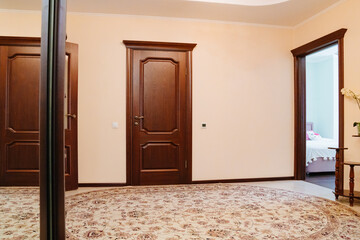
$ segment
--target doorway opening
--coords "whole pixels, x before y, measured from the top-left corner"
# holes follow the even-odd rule
[[[336,152],[328,147],[339,148],[339,100],[338,96],[340,91],[339,86],[338,61],[339,63],[338,44],[335,44],[315,52],[306,56],[306,148],[306,172],[305,181],[335,190],[335,158]]]
[[[294,67],[295,72],[294,77],[295,115],[294,154],[294,176],[296,180],[306,180],[306,172],[310,171],[307,162],[307,143],[310,139],[309,133],[313,139],[321,139],[321,135],[317,135],[317,129],[322,129],[325,125],[328,130],[324,130],[325,138],[332,139],[335,143],[335,147],[343,148],[344,144],[344,99],[340,91],[344,86],[344,35],[348,29],[340,29],[325,36],[308,43],[291,51],[294,57]],[[335,172],[339,177],[336,183],[338,192],[343,190],[343,179],[344,173],[343,164],[335,168]],[[325,79],[332,79],[325,82],[320,91],[325,92],[334,97],[324,96],[314,90],[314,85],[326,80],[318,80],[326,75]],[[332,58],[327,65],[332,65],[331,70],[320,70],[325,66],[317,65],[313,62],[321,61],[321,58]],[[325,113],[319,110],[313,110],[314,106],[324,104],[326,107],[317,106],[323,111],[325,108],[332,109]],[[344,161],[344,157],[341,150],[338,157],[340,163]],[[327,158],[324,162],[332,166],[332,161]],[[319,118],[325,118],[328,113],[327,119],[319,123]],[[313,157],[313,162],[320,163],[317,158]],[[328,141],[323,148],[331,147]],[[327,55],[332,55],[332,57],[324,57]],[[323,90],[328,87],[327,91]],[[310,71],[313,67],[314,71]]]

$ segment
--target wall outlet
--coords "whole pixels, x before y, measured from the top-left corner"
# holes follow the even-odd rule
[[[112,122],[112,128],[114,129],[118,129],[119,125],[118,127],[118,122]]]
[[[202,128],[206,128],[207,126],[207,124],[206,123],[202,123],[201,126]]]

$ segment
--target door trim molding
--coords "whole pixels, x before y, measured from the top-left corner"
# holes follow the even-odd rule
[[[179,43],[163,42],[141,41],[124,40],[123,42],[126,47],[126,80],[127,84],[126,89],[126,185],[132,185],[132,126],[133,122],[132,113],[132,55],[134,50],[147,50],[170,51],[186,52],[187,64],[187,84],[186,89],[187,93],[186,106],[186,121],[190,124],[186,124],[186,158],[187,162],[186,183],[192,183],[192,50],[198,44],[190,43]]]
[[[40,47],[41,39],[38,37],[24,37],[6,36],[0,36],[0,45],[13,46],[29,46]]]
[[[167,42],[163,42],[145,41],[125,40],[123,42],[127,48],[142,50],[140,49],[147,50],[159,50],[180,51],[191,51],[194,49],[197,44],[193,43],[187,43]]]
[[[292,50],[291,49],[294,59],[294,111],[295,115],[294,122],[294,131],[295,135],[294,144],[294,174],[295,180],[305,180],[305,170],[306,138],[306,76],[305,72],[306,68],[305,61],[306,56],[314,52],[325,48],[337,43],[339,50],[339,89],[344,88],[344,36],[347,30],[343,28],[338,30],[320,38]],[[344,96],[339,92],[339,147],[344,147]],[[340,174],[344,175],[344,170],[341,164],[340,170]],[[343,187],[343,178],[341,178],[340,182],[341,190]],[[340,154],[340,159],[342,162],[344,158],[343,154]]]

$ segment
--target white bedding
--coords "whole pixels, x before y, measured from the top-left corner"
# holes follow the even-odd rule
[[[332,139],[324,138],[319,139],[321,140],[307,140],[306,143],[306,166],[308,166],[310,162],[316,161],[318,157],[322,157],[325,160],[335,160],[335,154],[336,154],[335,150],[331,150],[327,148],[330,147],[337,147],[339,142]]]

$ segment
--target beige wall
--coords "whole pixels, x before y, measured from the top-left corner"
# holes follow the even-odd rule
[[[125,48],[121,40],[134,40],[188,42],[198,44],[193,53],[193,180],[274,177],[293,176],[293,69],[291,52],[292,44],[292,29],[199,21],[110,15],[69,14],[67,32],[69,41],[79,44],[79,179],[81,183],[122,182],[126,181],[125,170],[126,142],[125,135],[126,73]],[[0,12],[0,35],[40,36],[40,22],[39,13],[10,13]],[[119,129],[112,129],[110,124],[114,121],[119,122]],[[202,121],[208,124],[207,129],[201,129]]]
[[[341,28],[347,28],[348,30],[344,38],[345,58],[345,87],[360,93],[360,63],[359,59],[360,53],[360,20],[359,16],[360,10],[360,0],[346,0],[334,8],[330,9],[324,13],[317,16],[305,23],[299,26],[294,29],[294,40],[293,47],[297,47],[308,42],[316,39]],[[360,112],[354,100],[346,98],[345,101],[345,146],[349,148],[345,156],[345,160],[360,161],[360,138],[353,138],[352,135],[356,133],[356,129],[352,125],[353,122],[360,121]],[[356,176],[356,189],[360,191],[360,169],[358,168],[355,174]],[[347,188],[348,176],[348,169],[346,167],[345,183]]]
[[[194,42],[198,44],[194,51],[193,62],[193,180],[236,178],[249,178],[291,176],[293,172],[293,73],[292,60],[289,50],[343,27],[348,28],[345,38],[345,86],[360,92],[360,70],[358,56],[360,56],[360,29],[358,14],[360,10],[360,0],[347,0],[329,10],[292,29],[279,28],[189,20],[111,15],[68,14],[68,40],[79,44],[79,172],[80,182],[125,182],[125,64],[125,48],[122,43],[124,39],[137,40],[187,42]],[[39,12],[9,12],[0,10],[0,36],[40,36],[41,17]],[[360,120],[360,113],[354,101],[345,99],[345,145],[351,149],[346,154],[346,159],[358,160],[360,154],[359,139],[350,137],[356,132],[351,123]],[[119,129],[112,129],[110,124],[114,121],[119,122]],[[208,129],[200,129],[201,122],[207,122]],[[359,169],[356,173],[358,183],[360,175]]]

